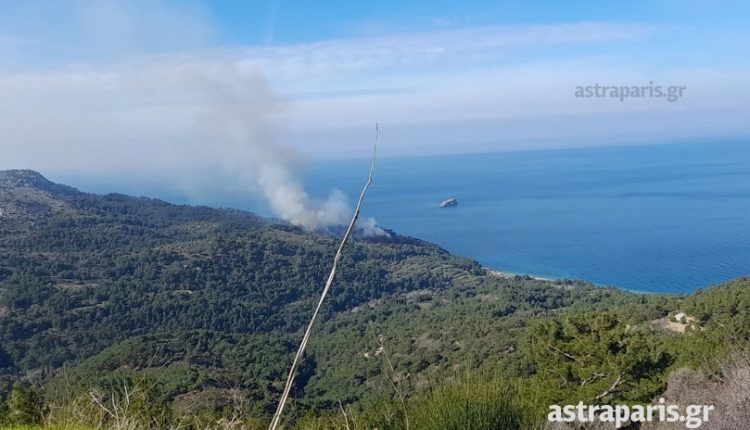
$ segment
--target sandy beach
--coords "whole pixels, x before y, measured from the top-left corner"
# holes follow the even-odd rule
[[[486,268],[492,275],[503,278],[507,279],[511,279],[517,277],[526,277],[537,280],[549,281],[553,281],[559,279],[557,278],[545,277],[533,274],[519,273],[500,271],[495,270],[488,268]]]

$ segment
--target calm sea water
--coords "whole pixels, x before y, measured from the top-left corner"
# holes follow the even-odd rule
[[[375,180],[364,208],[364,216],[373,216],[381,226],[431,241],[457,254],[468,256],[495,270],[554,277],[577,278],[638,291],[684,293],[750,273],[750,142],[639,146],[389,159],[379,159]],[[307,175],[306,183],[312,194],[324,195],[331,186],[340,188],[353,198],[357,195],[367,171],[367,160],[319,162]],[[459,206],[442,210],[437,204],[448,197],[458,197]]]
[[[474,258],[486,266],[500,271],[579,279],[638,291],[684,293],[750,273],[750,140],[729,143],[697,143],[404,158],[381,158],[363,213],[389,229],[436,243],[454,253]],[[173,202],[242,208],[270,216],[268,209],[260,201],[248,201],[222,189],[220,181],[213,196],[194,198],[150,184],[139,184],[132,179],[92,181],[73,177],[51,178],[94,192],[117,192],[158,197]],[[344,190],[352,200],[358,196],[369,166],[369,160],[322,161],[308,169],[303,180],[312,196],[323,197],[334,187]],[[438,202],[449,197],[458,197],[459,206],[441,210]]]

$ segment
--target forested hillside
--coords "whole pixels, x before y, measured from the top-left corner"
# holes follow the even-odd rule
[[[273,409],[298,342],[325,280],[338,240],[332,235],[312,232],[236,210],[171,205],[163,201],[119,195],[93,195],[52,183],[32,171],[0,171],[0,396],[13,398],[12,392],[42,392],[45,405],[78,405],[96,393],[120,392],[124,386],[148,385],[145,398],[159,424],[182,417],[236,415],[239,402],[245,422],[263,422]],[[383,428],[404,426],[405,409],[391,408],[402,396],[420,402],[441,383],[474,375],[518,381],[542,409],[553,401],[583,399],[647,401],[665,390],[670,371],[687,365],[710,372],[716,351],[746,343],[750,321],[750,282],[745,279],[689,297],[644,296],[576,281],[543,281],[525,277],[505,278],[494,275],[472,260],[455,256],[430,243],[392,233],[390,237],[358,238],[346,250],[335,285],[300,372],[290,414],[293,421],[320,420],[343,406],[354,408]],[[679,310],[688,314],[690,321],[670,321]],[[48,406],[40,407],[39,415],[52,413]]]

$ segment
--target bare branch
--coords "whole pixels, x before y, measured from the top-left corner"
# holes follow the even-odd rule
[[[593,399],[597,401],[618,391],[619,391],[621,385],[628,381],[624,378],[623,380],[622,375],[618,375],[618,376],[611,386],[606,390]]]
[[[96,396],[93,391],[89,393],[92,399],[92,400],[97,406],[111,417],[115,419],[117,418],[117,416],[105,406],[104,406]]]
[[[551,345],[547,345],[550,350],[557,353],[574,362],[578,361],[577,360],[576,357],[557,348]]]
[[[594,372],[592,375],[587,378],[583,379],[580,384],[582,386],[595,381],[604,377],[608,376],[607,373],[599,372]]]
[[[344,420],[345,429],[348,430],[350,430],[350,428],[347,414],[342,405],[341,401],[339,401],[339,405],[341,413],[343,414]]]
[[[317,318],[324,301],[330,290],[335,276],[338,264],[342,256],[343,249],[351,236],[360,213],[361,207],[372,180],[375,166],[377,145],[379,130],[378,124],[376,122],[375,135],[371,163],[368,178],[361,192],[350,223],[342,239],[334,258],[333,265],[320,298],[302,339],[287,378],[285,386],[276,411],[269,427],[269,430],[277,430],[296,375],[296,372],[300,364]]]

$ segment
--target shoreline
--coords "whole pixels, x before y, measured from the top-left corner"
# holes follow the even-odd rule
[[[511,279],[517,277],[527,277],[535,280],[548,281],[554,281],[559,280],[564,278],[554,277],[542,276],[534,274],[522,273],[511,272],[505,271],[499,271],[488,267],[484,267],[491,275],[502,278],[507,279]]]
[[[496,270],[488,267],[482,266],[493,276],[505,279],[512,279],[516,277],[526,277],[535,280],[552,282],[567,279],[589,283],[600,288],[612,288],[630,293],[641,295],[682,295],[685,293],[672,293],[649,291],[630,289],[618,286],[601,284],[586,280],[580,280],[562,277],[543,276],[534,274],[503,271]]]

